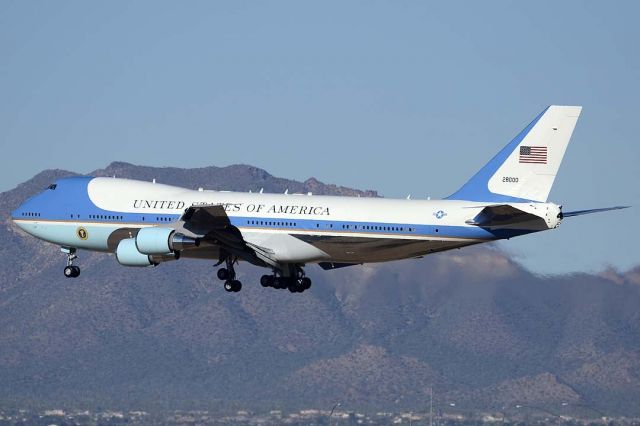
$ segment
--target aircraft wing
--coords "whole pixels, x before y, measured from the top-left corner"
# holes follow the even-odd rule
[[[361,263],[346,263],[326,262],[319,262],[319,266],[324,270],[329,270],[341,268],[358,265],[361,265]]]
[[[273,251],[266,247],[264,247],[246,241],[239,229],[232,224],[222,205],[207,205],[193,206],[186,209],[181,219],[183,228],[198,236],[203,241],[218,246],[221,250],[255,264],[262,266],[266,263],[274,266]]]

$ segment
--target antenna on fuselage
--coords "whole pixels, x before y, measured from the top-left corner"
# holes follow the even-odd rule
[[[288,189],[286,189],[284,193],[286,195],[288,195]]]
[[[261,195],[263,192],[264,188],[261,188],[259,192]]]
[[[411,194],[410,194],[405,198],[408,200],[412,199],[411,198]]]
[[[153,185],[154,184],[156,183],[156,179],[154,178],[152,181]]]

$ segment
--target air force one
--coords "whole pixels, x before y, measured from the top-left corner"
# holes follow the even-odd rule
[[[102,177],[72,177],[58,180],[41,193],[29,199],[12,213],[14,223],[29,234],[60,246],[67,256],[66,277],[78,277],[81,271],[74,263],[78,249],[115,253],[118,263],[127,266],[149,266],[183,258],[209,259],[216,262],[217,274],[227,292],[238,292],[243,285],[236,278],[235,266],[239,260],[270,269],[272,273],[262,276],[260,285],[300,292],[311,287],[311,280],[305,275],[304,266],[317,262],[324,270],[359,264],[421,257],[428,254],[557,228],[563,218],[602,211],[626,208],[622,206],[562,213],[562,206],[546,201],[582,108],[575,106],[550,106],[541,113],[459,190],[444,200],[423,200],[318,196],[307,194],[286,194],[246,193],[186,189],[152,182]]]

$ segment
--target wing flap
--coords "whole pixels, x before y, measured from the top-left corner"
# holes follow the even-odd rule
[[[319,262],[318,265],[324,270],[329,270],[342,268],[352,266],[359,265],[361,264],[355,263],[346,263],[326,262]]]
[[[201,236],[203,240],[211,244],[218,246],[224,251],[232,255],[237,256],[255,264],[273,264],[272,256],[269,249],[260,246],[255,244],[250,244],[246,242],[239,229],[232,224],[222,205],[216,204],[206,205],[192,206],[186,209],[181,219],[183,223],[183,228],[197,235]]]

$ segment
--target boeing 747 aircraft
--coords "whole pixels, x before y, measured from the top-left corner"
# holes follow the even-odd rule
[[[228,292],[238,292],[243,285],[236,278],[235,265],[241,260],[272,270],[259,281],[263,287],[286,288],[293,292],[301,292],[311,287],[311,280],[305,275],[304,266],[316,262],[325,270],[364,263],[423,257],[428,254],[557,228],[563,218],[625,207],[615,207],[562,213],[562,206],[546,201],[580,113],[581,106],[550,106],[541,113],[459,190],[444,200],[420,200],[318,196],[307,194],[278,194],[246,193],[193,190],[152,182],[100,177],[73,177],[58,180],[41,193],[29,199],[12,213],[14,223],[29,234],[60,246],[67,258],[64,276],[79,277],[80,269],[74,263],[77,249],[114,253],[118,263],[127,266],[149,266],[184,258],[196,258],[217,261],[217,275]]]

